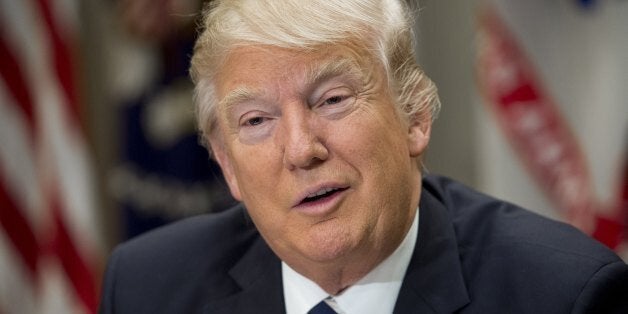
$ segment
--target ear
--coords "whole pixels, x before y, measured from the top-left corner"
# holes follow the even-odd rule
[[[210,139],[209,143],[215,159],[219,165],[232,195],[236,200],[240,201],[242,200],[238,182],[237,178],[235,174],[234,169],[225,147],[221,140],[217,139]]]
[[[428,145],[430,137],[431,127],[431,119],[429,115],[423,115],[417,114],[410,117],[408,129],[408,146],[411,157],[415,158],[421,156],[425,151]]]

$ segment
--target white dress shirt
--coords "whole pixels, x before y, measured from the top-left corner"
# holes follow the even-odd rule
[[[392,313],[399,293],[406,270],[410,262],[417,238],[418,230],[418,211],[412,225],[399,247],[387,258],[365,276],[353,285],[344,290],[341,294],[332,297],[328,302],[338,313],[347,314],[382,313]],[[312,281],[298,273],[282,261],[283,290],[287,314],[305,314],[318,303],[329,296],[325,291]]]

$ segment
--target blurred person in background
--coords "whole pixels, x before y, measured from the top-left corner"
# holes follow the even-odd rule
[[[192,84],[188,75],[189,62],[194,44],[196,23],[203,1],[197,0],[173,1],[121,0],[115,4],[119,20],[123,26],[122,32],[130,48],[120,49],[114,63],[117,70],[112,84],[118,99],[117,120],[121,127],[119,133],[120,156],[109,175],[109,190],[120,210],[121,239],[126,239],[175,220],[203,213],[219,211],[234,204],[224,183],[217,164],[207,162],[209,158],[207,152],[198,142],[192,107]]]

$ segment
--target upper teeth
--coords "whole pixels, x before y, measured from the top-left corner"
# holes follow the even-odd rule
[[[335,188],[325,188],[323,189],[322,189],[317,192],[311,194],[307,196],[309,198],[318,196],[323,195],[330,192],[335,190]]]

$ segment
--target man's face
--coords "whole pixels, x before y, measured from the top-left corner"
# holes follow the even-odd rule
[[[334,46],[308,53],[272,47],[239,47],[232,51],[216,76],[216,92],[220,103],[218,109],[218,131],[211,143],[234,197],[244,203],[261,234],[280,258],[297,269],[306,263],[346,263],[377,258],[382,259],[391,253],[405,236],[414,216],[420,192],[420,174],[415,160],[425,149],[429,136],[429,126],[406,121],[397,114],[386,80],[383,67],[363,50],[346,46]]]

